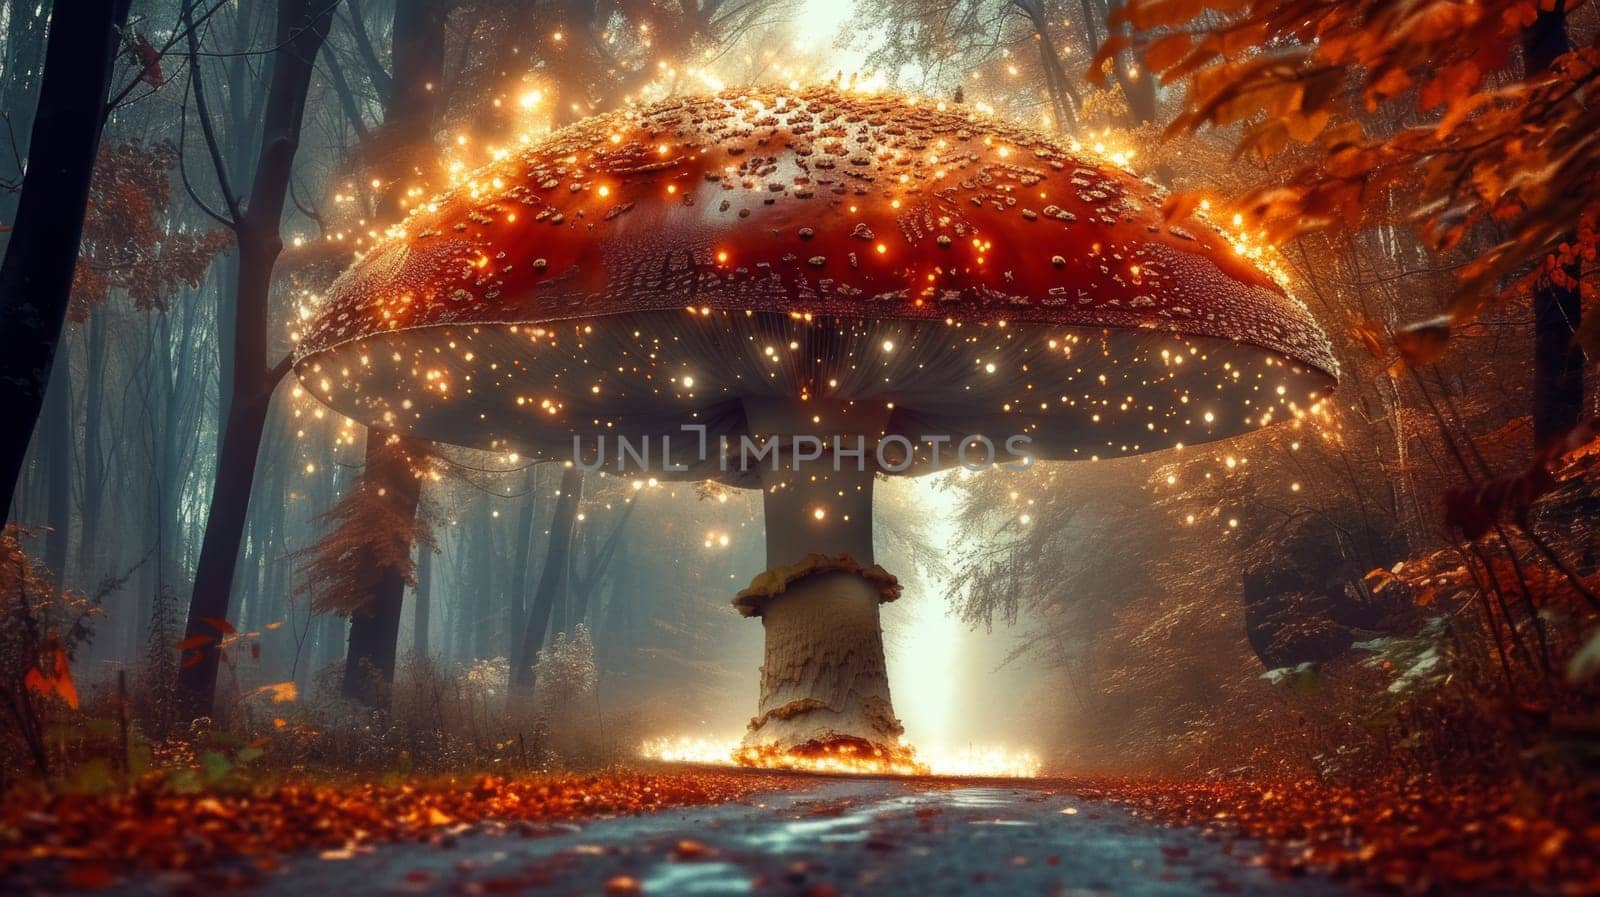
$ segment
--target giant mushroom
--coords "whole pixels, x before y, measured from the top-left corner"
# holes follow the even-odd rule
[[[1103,459],[1216,440],[1305,413],[1335,384],[1337,368],[1326,339],[1306,309],[1211,225],[1188,215],[1169,221],[1158,188],[1114,166],[1071,151],[1056,138],[933,101],[816,89],[730,91],[598,116],[517,148],[418,210],[343,274],[302,332],[294,367],[309,392],[351,418],[436,441],[763,490],[768,568],[734,602],[766,627],[760,703],[745,740],[752,751],[797,754],[833,752],[903,760],[885,669],[878,604],[900,594],[895,578],[874,564],[871,501],[876,477],[1010,461],[1018,446],[1034,460]]]

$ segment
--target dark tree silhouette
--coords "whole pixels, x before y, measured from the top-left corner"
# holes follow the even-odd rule
[[[314,610],[348,614],[351,620],[341,692],[348,698],[370,706],[383,706],[394,675],[404,587],[413,580],[412,544],[424,542],[424,551],[431,550],[426,530],[416,522],[422,483],[417,442],[375,430],[369,431],[364,474],[324,517],[333,524],[326,536],[308,550],[311,558],[301,590],[311,593]]]
[[[9,509],[31,435],[43,407],[51,371],[67,312],[87,200],[104,121],[103,109],[130,0],[82,0],[69,15],[54,16],[47,40],[45,66],[30,142],[31,163],[24,174],[16,219],[0,272],[0,414],[7,423],[0,436],[0,508]]]
[[[572,539],[583,488],[583,472],[575,467],[568,467],[563,472],[549,534],[546,557],[518,650],[513,654],[511,676],[513,686],[532,688],[535,681],[534,661],[542,646],[557,601],[565,601],[570,575],[570,559]]]
[[[211,214],[236,232],[239,257],[235,287],[231,384],[227,384],[227,412],[208,518],[200,551],[185,632],[186,639],[209,638],[212,644],[193,650],[179,671],[179,694],[191,719],[211,714],[220,656],[215,646],[223,633],[218,623],[226,620],[271,393],[288,370],[288,358],[268,368],[269,301],[273,271],[283,246],[280,230],[315,59],[326,37],[336,3],[325,0],[282,0],[278,6],[272,70],[261,134],[259,157],[247,202],[241,203],[229,186],[219,148],[211,132],[201,73],[194,68],[192,85],[198,114],[228,209]],[[191,29],[191,64],[201,58]]]
[[[397,497],[392,508],[408,520],[397,529],[408,537],[404,571],[388,565],[372,572],[370,597],[352,612],[343,684],[344,696],[372,705],[382,703],[386,686],[393,681],[405,585],[411,580],[409,535],[422,531],[416,522],[421,488],[410,465],[385,464],[381,461],[391,437],[407,455],[420,456],[426,444],[374,428],[368,432],[363,486],[385,489]],[[390,221],[400,218],[401,179],[410,175],[411,159],[432,156],[431,129],[437,114],[444,67],[446,4],[443,0],[399,0],[394,10],[391,78],[385,108],[384,134],[392,147],[384,180],[393,185],[384,200],[383,217]],[[372,537],[389,538],[389,532],[372,532]]]
[[[1583,408],[1583,352],[1574,339],[1581,324],[1582,304],[1578,283],[1582,267],[1575,260],[1563,266],[1565,283],[1545,276],[1535,284],[1533,294],[1534,330],[1534,380],[1533,401],[1534,445],[1544,447],[1577,425]],[[1524,64],[1528,77],[1549,72],[1556,60],[1571,50],[1566,31],[1565,0],[1560,0],[1550,9],[1542,9],[1524,35]],[[1575,242],[1572,234],[1564,242]]]

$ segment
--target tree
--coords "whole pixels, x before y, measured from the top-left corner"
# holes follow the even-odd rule
[[[394,513],[384,527],[358,527],[351,531],[334,530],[327,539],[367,538],[375,547],[349,558],[368,585],[343,598],[348,602],[365,599],[350,608],[351,623],[343,684],[344,696],[375,706],[383,702],[382,689],[373,688],[373,678],[384,686],[392,684],[405,585],[416,583],[411,566],[411,549],[414,541],[425,551],[433,550],[430,527],[418,521],[420,490],[413,467],[425,452],[425,443],[375,428],[368,431],[365,469],[356,490],[389,494],[392,500],[385,506]],[[401,218],[403,187],[433,154],[432,128],[439,107],[444,64],[446,9],[444,0],[399,0],[394,12],[392,62],[381,139],[388,153],[373,167],[387,187],[380,219],[393,221]],[[404,539],[402,552],[386,555],[378,547],[398,536]],[[401,465],[385,456],[396,453],[411,461]]]
[[[1132,0],[1115,17],[1136,33],[1114,35],[1102,45],[1096,65],[1131,47],[1142,48],[1151,71],[1188,88],[1187,108],[1172,124],[1173,133],[1237,125],[1236,152],[1286,158],[1290,169],[1273,184],[1253,190],[1234,202],[1244,228],[1278,242],[1313,231],[1377,226],[1394,219],[1396,209],[1420,221],[1422,233],[1437,254],[1465,253],[1445,322],[1396,334],[1401,354],[1414,363],[1436,360],[1451,325],[1465,325],[1495,300],[1532,293],[1536,329],[1535,431],[1546,442],[1575,422],[1582,395],[1580,362],[1571,343],[1588,283],[1579,283],[1580,268],[1595,259],[1600,187],[1592,173],[1600,166],[1599,115],[1591,99],[1600,85],[1600,46],[1568,51],[1563,0],[1466,4],[1437,0],[1406,5],[1373,0],[1335,4],[1311,0],[1196,3]],[[1511,66],[1519,50],[1524,58],[1520,75]]]
[[[272,72],[265,105],[258,160],[248,198],[244,203],[233,191],[209,117],[197,33],[189,29],[191,82],[196,111],[226,208],[207,212],[235,233],[239,257],[234,289],[233,364],[221,450],[185,628],[185,640],[203,640],[203,647],[191,649],[179,673],[179,695],[192,719],[211,713],[219,664],[220,622],[226,621],[262,436],[273,391],[289,369],[288,357],[269,367],[268,354],[270,303],[273,270],[283,246],[280,229],[316,56],[326,37],[335,3],[318,0],[280,0],[276,22]],[[185,0],[186,20],[192,21],[193,0]]]
[[[88,200],[78,264],[75,269],[67,320],[86,325],[83,429],[80,564],[88,565],[98,550],[106,478],[102,440],[108,326],[98,315],[114,290],[125,293],[137,311],[166,312],[176,291],[201,287],[216,255],[231,246],[232,233],[222,228],[189,228],[172,215],[170,173],[177,162],[177,148],[170,143],[121,140],[101,145]],[[53,494],[58,466],[65,480],[65,460],[71,457],[70,438],[62,432],[71,428],[70,407],[48,414],[49,441],[68,448],[48,450]],[[60,533],[60,552],[64,557],[65,533]],[[47,545],[58,537],[53,531]]]
[[[1070,130],[1094,117],[1085,107],[1085,81],[1078,75],[1069,73],[1068,61],[1074,48],[1093,46],[1095,14],[1089,13],[1096,0],[1085,1],[1083,23],[1090,31],[1087,39],[1069,27],[1069,11],[1058,0],[915,0],[909,3],[876,0],[858,5],[864,32],[882,30],[887,36],[878,53],[879,62],[896,69],[911,66],[924,73],[924,89],[965,102],[987,104],[1021,119],[1037,118],[1048,128]]]
[[[558,497],[549,531],[546,556],[539,581],[517,651],[512,656],[511,675],[512,685],[530,689],[534,686],[536,669],[535,661],[543,645],[556,602],[565,601],[569,584],[572,540],[583,490],[583,472],[575,466],[568,466],[563,472],[558,489]]]
[[[304,581],[298,590],[311,595],[313,611],[343,613],[352,619],[341,690],[346,697],[373,706],[382,706],[394,675],[404,587],[416,584],[412,545],[432,550],[431,530],[418,516],[423,479],[427,476],[426,456],[413,454],[414,441],[376,430],[370,432],[362,478],[321,518],[333,525],[326,535],[309,548]]]
[[[68,309],[81,232],[104,120],[103,114],[119,42],[131,0],[85,0],[68,15],[54,16],[47,39],[44,71],[30,143],[31,164],[25,173],[12,234],[0,270],[0,416],[8,422],[0,439],[0,508],[9,509],[30,438],[44,404],[51,370]]]
[[[1583,351],[1574,340],[1582,325],[1581,263],[1575,259],[1560,264],[1559,275],[1544,273],[1534,281],[1532,302],[1534,315],[1535,353],[1533,415],[1535,445],[1546,446],[1578,424],[1583,409]],[[1523,31],[1524,76],[1531,78],[1549,75],[1560,58],[1571,52],[1566,30],[1565,0],[1557,0],[1551,8],[1540,7],[1533,22]],[[1576,243],[1576,234],[1569,232],[1560,239],[1563,246]]]

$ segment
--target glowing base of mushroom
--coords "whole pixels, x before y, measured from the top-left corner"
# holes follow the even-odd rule
[[[761,745],[742,745],[732,753],[736,765],[757,768],[784,769],[817,772],[860,774],[928,775],[933,771],[927,765],[918,761],[913,748],[901,745],[883,746],[854,739],[837,739],[827,742],[815,742],[784,750]]]
[[[1034,753],[998,746],[973,746],[958,750],[920,750],[901,743],[888,752],[863,752],[856,750],[777,751],[745,746],[734,741],[685,737],[649,739],[641,748],[641,757],[654,761],[738,766],[831,774],[892,775],[926,775],[979,778],[1034,778],[1041,774],[1041,762]]]

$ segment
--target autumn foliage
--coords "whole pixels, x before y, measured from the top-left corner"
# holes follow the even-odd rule
[[[416,513],[422,479],[429,475],[427,458],[418,452],[419,443],[374,431],[374,438],[383,438],[385,443],[369,452],[367,467],[361,479],[320,519],[329,526],[327,534],[308,549],[300,591],[310,594],[314,611],[350,614],[366,603],[383,575],[396,572],[409,584],[414,584],[413,544],[430,551],[434,543],[427,515]]]
[[[423,838],[446,839],[473,824],[492,821],[510,833],[536,837],[548,823],[732,801],[798,783],[782,777],[732,773],[617,773],[586,776],[566,775],[445,779],[399,784],[370,782],[344,783],[294,781],[214,793],[185,792],[156,776],[144,779],[128,792],[106,795],[58,794],[42,801],[32,792],[14,791],[0,798],[0,881],[32,880],[44,886],[99,887],[132,872],[161,870],[203,871],[227,860],[238,885],[271,871],[277,856],[315,849],[328,859],[348,857],[354,849],[385,842]]]
[[[75,266],[70,314],[73,321],[85,320],[94,306],[105,299],[112,290],[125,290],[137,309],[164,309],[178,287],[198,288],[215,256],[232,245],[232,234],[224,229],[194,230],[172,220],[169,215],[170,191],[169,174],[179,160],[174,144],[127,142],[102,145],[96,165],[85,217],[79,263]]]
[[[1591,848],[1599,834],[1592,797],[1576,794],[1534,811],[1512,783],[1470,776],[1445,783],[1393,775],[1352,788],[1310,779],[1270,781],[1217,778],[1199,781],[1147,779],[1106,779],[1071,781],[1070,791],[1090,800],[1104,800],[1129,807],[1137,814],[1165,823],[1197,826],[1214,836],[1250,838],[1266,845],[1265,862],[1280,873],[1297,876],[1318,873],[1398,893],[1461,893],[1472,888],[1496,892],[1593,893],[1600,885],[1600,867]]]
[[[1148,69],[1166,82],[1184,82],[1189,92],[1186,108],[1170,123],[1170,133],[1231,126],[1236,154],[1255,153],[1288,168],[1284,176],[1249,192],[1234,203],[1251,229],[1262,228],[1276,242],[1313,230],[1351,230],[1397,220],[1416,220],[1437,252],[1473,245],[1461,265],[1453,312],[1464,316],[1498,294],[1507,280],[1544,273],[1569,286],[1575,265],[1593,264],[1600,195],[1600,108],[1591,100],[1600,84],[1600,46],[1581,46],[1554,59],[1548,67],[1528,66],[1523,48],[1542,12],[1560,17],[1583,4],[1534,0],[1393,2],[1389,0],[1131,0],[1116,17],[1135,30],[1109,39],[1097,59],[1102,65],[1130,46],[1141,49]]]
[[[46,742],[46,730],[59,711],[79,708],[79,696],[70,665],[74,651],[89,638],[98,607],[81,595],[58,589],[22,549],[17,526],[8,526],[0,531],[0,716],[7,734],[0,735],[0,784],[22,763],[30,763],[38,775],[49,776],[53,768]]]

